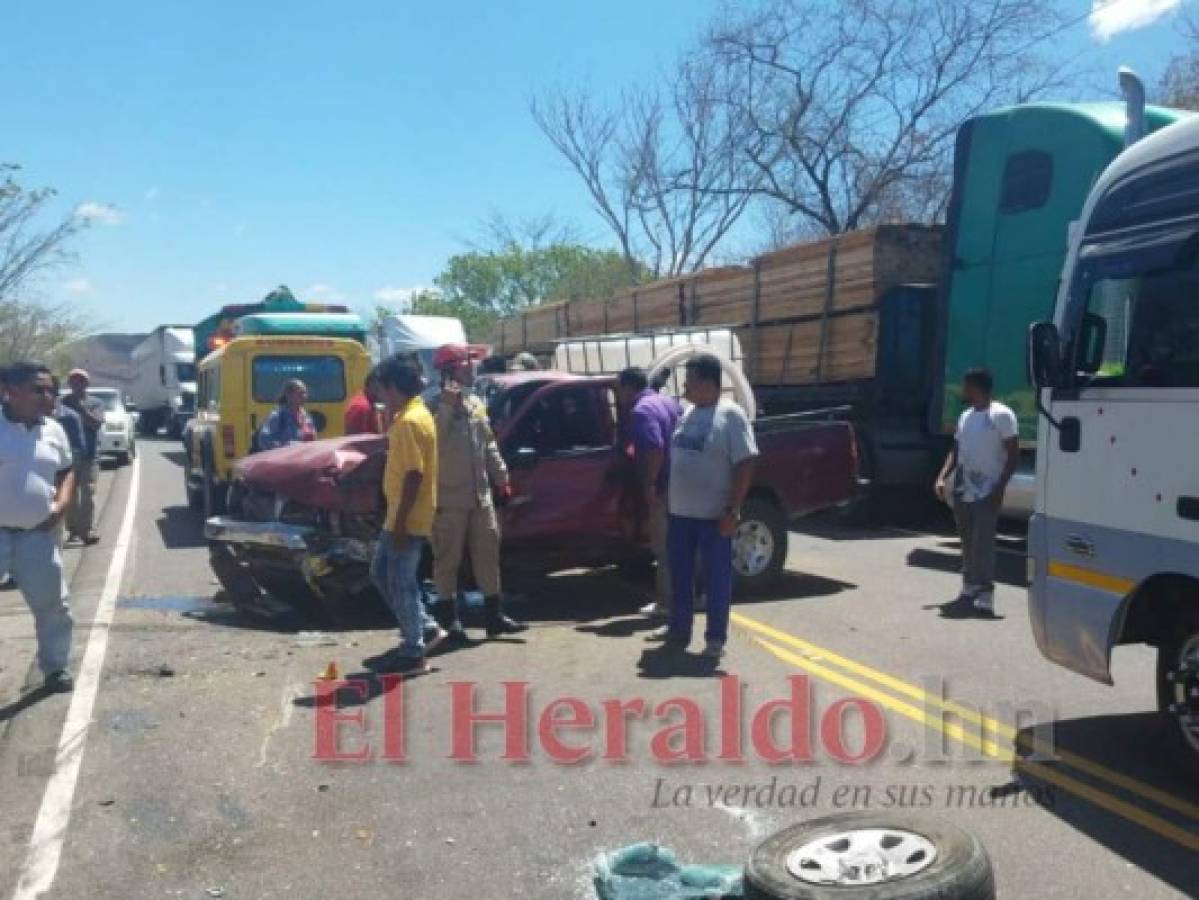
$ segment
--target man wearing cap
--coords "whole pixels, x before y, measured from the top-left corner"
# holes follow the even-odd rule
[[[70,503],[66,516],[67,539],[74,537],[89,545],[97,543],[100,537],[94,532],[94,497],[99,474],[98,435],[104,423],[104,406],[102,401],[86,394],[91,378],[84,369],[73,369],[68,376],[69,393],[61,402],[79,416],[83,427],[83,452],[74,458],[74,487],[70,497]]]
[[[39,666],[45,678],[46,691],[70,691],[73,685],[67,670],[73,629],[56,528],[66,509],[73,485],[72,454],[67,436],[58,422],[44,414],[54,390],[50,369],[37,363],[21,362],[8,368],[6,393],[0,411],[0,498],[0,570],[12,576],[34,616]]]
[[[470,391],[474,383],[474,362],[483,356],[482,348],[453,344],[441,347],[434,353],[434,366],[441,375],[441,392],[428,403],[436,423],[438,442],[437,508],[433,525],[434,581],[440,598],[436,610],[440,625],[449,629],[451,640],[462,644],[466,639],[457,610],[459,570],[466,550],[477,583],[484,596],[488,637],[520,632],[528,627],[505,616],[502,609],[499,551],[500,539],[498,521],[492,495],[493,484],[500,497],[507,500],[511,493],[508,473],[489,423],[485,404]]]

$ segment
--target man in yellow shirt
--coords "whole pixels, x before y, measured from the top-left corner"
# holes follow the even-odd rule
[[[428,617],[423,607],[417,574],[423,548],[432,531],[437,480],[437,438],[434,420],[419,395],[426,385],[418,369],[403,359],[393,357],[380,364],[378,371],[381,394],[386,404],[391,425],[388,431],[389,446],[383,486],[387,503],[386,516],[371,568],[372,579],[395,616],[401,632],[401,643],[386,668],[393,671],[418,672],[427,670],[426,653],[448,636],[442,629],[434,627],[427,642],[424,633]]]

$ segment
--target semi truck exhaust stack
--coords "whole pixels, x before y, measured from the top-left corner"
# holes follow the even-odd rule
[[[1139,76],[1130,68],[1121,66],[1118,71],[1118,80],[1126,104],[1126,124],[1123,143],[1126,148],[1140,140],[1145,134],[1145,88]]]

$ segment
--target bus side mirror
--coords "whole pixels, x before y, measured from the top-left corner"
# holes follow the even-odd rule
[[[1062,387],[1063,383],[1062,357],[1060,337],[1056,326],[1050,322],[1039,322],[1032,325],[1029,332],[1028,357],[1029,380],[1037,389]]]

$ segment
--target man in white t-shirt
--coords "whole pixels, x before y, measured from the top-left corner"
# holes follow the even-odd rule
[[[73,683],[67,671],[73,627],[56,530],[71,498],[74,477],[72,451],[66,434],[58,422],[43,413],[56,393],[49,369],[36,363],[16,363],[3,374],[6,387],[0,415],[0,571],[10,573],[33,614],[38,646],[38,662],[49,691],[70,691]]]
[[[986,614],[994,614],[995,531],[1006,488],[1019,460],[1017,419],[1011,408],[992,400],[993,378],[988,369],[976,368],[966,371],[963,381],[963,395],[968,407],[960,416],[953,446],[936,481],[936,494],[944,501],[948,490],[951,495],[961,541],[963,587],[958,602],[972,602],[975,609]]]

